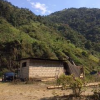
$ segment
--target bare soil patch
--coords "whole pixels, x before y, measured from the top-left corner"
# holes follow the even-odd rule
[[[50,86],[50,84],[46,84],[42,82],[38,82],[31,84],[16,84],[18,85],[9,83],[2,83],[1,81],[0,86],[0,100],[70,100],[68,99],[69,97],[68,95],[72,93],[71,89],[64,90],[58,89],[47,89],[48,86]],[[81,94],[84,95],[89,95],[93,94],[92,89],[93,91],[93,88],[87,87],[86,86],[86,91]],[[72,98],[72,100],[76,100],[74,99]],[[83,100],[85,100],[84,98]]]

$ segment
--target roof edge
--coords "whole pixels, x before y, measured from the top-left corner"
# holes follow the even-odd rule
[[[16,60],[18,61],[31,59],[36,60],[42,60],[55,61],[67,61],[65,60],[53,59],[40,58],[37,58],[29,57],[27,58],[23,58]]]

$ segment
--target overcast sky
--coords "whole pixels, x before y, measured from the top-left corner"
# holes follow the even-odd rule
[[[66,8],[73,8],[71,7],[78,8],[82,7],[93,8],[100,8],[100,0],[6,0],[8,1],[12,3],[12,4],[21,8],[21,7],[23,8],[27,8],[37,15],[47,15],[54,12],[62,10]]]

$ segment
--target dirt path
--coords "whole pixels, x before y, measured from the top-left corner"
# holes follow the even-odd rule
[[[45,84],[41,83],[35,84],[21,85],[12,85],[8,83],[3,83],[5,84],[0,84],[0,100],[41,100],[41,98],[49,97],[53,97],[55,95],[64,95],[66,93],[67,95],[69,92],[69,91],[72,91],[70,90],[69,89],[68,93],[65,91],[67,90],[63,90],[63,91],[59,89],[48,90],[46,87],[47,87]]]

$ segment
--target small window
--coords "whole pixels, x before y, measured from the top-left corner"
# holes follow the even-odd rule
[[[22,67],[26,67],[27,65],[26,61],[25,63],[24,61],[22,64]]]

